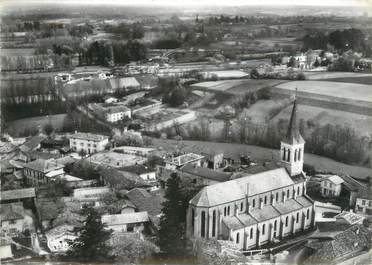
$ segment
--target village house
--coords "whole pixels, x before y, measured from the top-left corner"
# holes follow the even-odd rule
[[[110,106],[104,107],[104,111],[106,120],[111,123],[113,123],[117,122],[126,118],[131,118],[131,110],[125,106],[123,105],[117,105],[115,106]]]
[[[155,170],[143,165],[133,165],[131,166],[122,167],[121,170],[122,171],[129,172],[135,174],[145,181],[151,182],[152,181],[156,181],[156,170]]]
[[[370,184],[367,184],[370,186],[360,188],[356,196],[355,208],[355,212],[360,213],[366,215],[372,215],[372,190]]]
[[[34,136],[29,138],[20,146],[19,147],[20,150],[24,152],[34,151],[40,148],[41,147],[41,143],[45,138],[46,140],[46,136],[38,135],[39,136]]]
[[[337,197],[340,195],[342,187],[342,183],[344,182],[342,178],[336,175],[322,175],[321,186],[321,195],[324,197]]]
[[[113,149],[113,151],[117,151],[122,153],[131,155],[147,157],[153,155],[157,149],[145,147],[127,146],[121,146]]]
[[[332,222],[322,223],[317,225],[317,231],[309,237],[306,247],[309,253],[307,258],[305,260],[305,264],[338,264],[347,259],[355,256],[370,248],[369,247],[372,233],[367,227],[363,225],[363,218],[353,213],[342,213],[336,217],[336,221]]]
[[[35,187],[39,187],[41,185],[46,184],[53,181],[59,176],[64,175],[64,169],[63,165],[58,164],[55,159],[43,160],[45,159],[38,159],[36,160],[25,164],[23,169],[23,173],[25,177],[26,183]]]
[[[69,240],[73,241],[77,237],[73,232],[74,227],[70,225],[62,225],[55,227],[47,231],[45,234],[47,241],[47,245],[50,251],[54,253],[65,253],[69,248],[69,243],[68,245]]]
[[[84,205],[89,205],[95,207],[97,207],[101,205],[101,201],[104,196],[112,192],[112,190],[108,187],[85,187],[87,188],[82,188],[74,189],[73,192],[73,199],[81,203],[82,207]]]
[[[18,202],[23,202],[30,201],[32,202],[35,197],[35,188],[26,188],[22,189],[16,189],[5,191],[1,191],[0,196],[0,200],[1,204],[7,203]]]
[[[204,156],[192,153],[188,153],[186,154],[180,155],[176,157],[172,156],[165,159],[165,168],[173,170],[178,169],[183,166],[187,164],[193,164],[200,167],[201,165],[202,160],[204,157]]]
[[[129,233],[132,232],[138,233],[143,231],[150,220],[147,212],[132,212],[134,213],[129,213],[110,215],[102,215],[102,223],[106,224],[107,225],[107,229],[111,229],[115,232]]]
[[[120,170],[116,168],[108,167],[101,167],[99,171],[100,177],[100,181],[105,185],[111,188],[118,190],[124,189],[129,190],[136,187],[147,188],[151,187],[151,184],[147,181],[143,180],[141,177],[134,173]]]
[[[205,186],[214,184],[227,181],[231,179],[232,173],[229,173],[217,171],[209,168],[201,167],[196,166],[192,164],[187,164],[178,170],[180,176],[183,180],[187,180],[187,179],[191,182],[196,185]]]
[[[89,133],[76,133],[72,135],[71,135],[69,140],[71,150],[78,152],[84,151],[85,153],[89,154],[103,151],[109,142],[109,137],[107,136]]]
[[[283,167],[251,175],[243,176],[237,179],[232,180],[204,187],[195,197],[190,200],[187,216],[187,236],[193,238],[232,240],[239,249],[248,249],[260,247],[271,242],[276,242],[284,238],[309,229],[313,227],[314,213],[313,201],[306,195],[306,176],[303,170],[303,155],[305,142],[299,132],[297,120],[297,103],[295,99],[286,138],[281,141],[280,156]]]
[[[1,207],[0,211],[1,221],[1,229],[2,233],[4,233],[9,236],[15,236],[21,233],[27,228],[25,224],[25,215],[23,205],[21,202],[14,202],[16,203],[12,203],[2,204]]]
[[[201,153],[204,157],[203,166],[210,168],[214,170],[215,170],[222,167],[226,164],[224,160],[224,153],[222,152],[217,151],[213,150],[206,150]]]

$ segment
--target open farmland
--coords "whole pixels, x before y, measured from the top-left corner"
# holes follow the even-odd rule
[[[1,51],[0,55],[3,56],[27,56],[34,55],[35,49],[33,48],[10,48],[8,49],[4,48],[6,49],[1,49]]]
[[[274,97],[272,99],[268,100],[260,100],[255,103],[241,113],[241,117],[245,117],[247,118],[252,122],[256,124],[265,124],[274,116],[283,109],[290,105],[292,99],[288,98],[284,98]]]
[[[298,107],[298,119],[311,120],[318,122],[321,125],[331,124],[334,125],[346,125],[351,128],[354,128],[359,135],[364,136],[372,136],[372,117],[348,112],[317,107],[299,104]],[[277,123],[276,122],[281,119],[287,119],[289,118],[292,110],[292,106],[288,106],[272,119],[271,122]]]
[[[204,82],[193,84],[191,87],[195,89],[206,90],[212,92],[222,92],[228,94],[237,95],[241,95],[246,93],[250,91],[256,91],[262,88],[267,87],[271,87],[279,84],[283,82],[282,80],[266,80],[242,79],[237,80],[233,80],[213,81]]]
[[[321,80],[326,81],[334,79],[350,79],[349,83],[355,83],[353,82],[358,80],[356,79],[363,78],[368,78],[366,77],[372,78],[372,74],[366,73],[346,72],[318,72],[310,71],[306,72],[306,70],[304,73],[307,79],[310,80]],[[343,82],[345,81],[340,81]]]
[[[40,128],[42,129],[46,124],[51,123],[54,129],[59,130],[61,129],[63,125],[64,119],[66,116],[66,114],[58,114],[56,115],[42,116],[27,118],[16,120],[12,122],[10,122],[6,130],[12,133],[12,135],[18,135],[18,134],[23,132],[27,129],[36,129]]]
[[[298,97],[303,104],[325,108],[334,109],[351,112],[359,114],[372,116],[372,87],[369,85],[348,83],[321,81],[292,81],[277,85],[273,90],[273,93],[289,95],[294,95],[296,88],[298,88]]]
[[[226,157],[230,157],[234,159],[239,159],[241,154],[247,154],[256,160],[279,160],[279,150],[243,144],[221,143],[198,141],[182,141],[158,139],[153,139],[153,145],[156,147],[161,147],[166,151],[172,151],[177,150],[183,152],[202,152],[208,150],[213,150],[222,151]],[[353,166],[338,162],[328,158],[306,153],[304,159],[305,163],[314,166],[316,170],[324,172],[332,172],[336,174],[347,174],[356,178],[365,179],[366,177],[371,175],[371,169],[357,166]]]

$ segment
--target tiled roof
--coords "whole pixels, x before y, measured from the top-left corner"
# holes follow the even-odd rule
[[[22,202],[18,202],[14,203],[2,204],[0,210],[1,215],[1,219],[2,221],[23,219],[24,217],[24,210]]]
[[[127,194],[127,196],[132,203],[136,206],[139,211],[146,211],[151,216],[156,216],[160,214],[161,214],[162,208],[162,204],[165,200],[162,193],[151,193],[146,191],[146,190],[138,188],[137,188],[130,190]]]
[[[250,226],[258,223],[257,222],[251,215],[250,215],[245,213],[243,214],[238,214],[237,217],[240,221],[241,222],[243,223],[245,227]]]
[[[24,165],[25,168],[27,168],[45,173],[58,169],[63,168],[63,166],[58,164],[55,159],[46,160],[42,159],[38,159]]]
[[[85,140],[94,141],[101,141],[109,138],[108,136],[95,134],[89,133],[83,133],[79,132],[81,133],[76,133],[70,136],[70,138],[75,139]]]
[[[235,230],[241,229],[245,227],[243,223],[239,221],[239,219],[235,216],[226,216],[228,217],[223,217],[222,222],[224,222],[226,226],[230,229]]]
[[[280,216],[280,214],[273,206],[269,205],[262,207],[262,209],[252,209],[250,212],[250,216],[251,214],[253,218],[259,222],[265,221]]]
[[[180,171],[183,172],[193,175],[208,179],[214,180],[217,181],[222,182],[230,180],[232,174],[218,171],[203,167],[198,167],[195,165],[191,164],[187,164],[181,168]]]
[[[35,188],[26,188],[24,189],[18,189],[14,190],[2,191],[0,194],[0,201],[14,200],[18,199],[33,198],[35,197]]]
[[[336,175],[329,175],[331,176],[327,176],[326,179],[337,185],[342,183],[345,181],[342,178]]]
[[[298,196],[300,197],[296,197],[296,201],[302,205],[304,207],[308,207],[313,205],[313,202],[308,198],[304,196]]]
[[[99,171],[100,174],[104,180],[109,186],[114,187],[120,189],[127,189],[129,190],[138,187],[145,187],[149,186],[142,178],[137,175],[133,173],[119,170],[114,168],[108,167],[101,167]]]
[[[104,223],[108,225],[108,226],[115,225],[119,225],[137,223],[142,223],[147,222],[149,221],[149,217],[147,212],[136,212],[132,213],[121,214],[111,215],[102,215],[102,223]]]
[[[103,107],[103,108],[106,113],[111,113],[109,114],[116,113],[127,112],[131,110],[127,107],[122,105],[115,105],[113,106]]]
[[[129,172],[139,175],[152,172],[156,171],[150,168],[143,165],[132,165],[134,166],[129,166],[123,167],[119,170]]]
[[[346,227],[332,239],[313,239],[308,242],[306,246],[309,248],[313,249],[314,253],[305,261],[313,264],[326,263],[337,259],[345,256],[349,254],[356,253],[364,249],[369,246],[369,242],[371,238],[371,232],[367,228],[362,225],[356,225],[350,226]]]
[[[20,146],[20,150],[23,151],[31,151],[38,147],[42,141],[47,137],[44,136],[34,136],[26,140],[26,142]]]
[[[273,207],[281,214],[285,214],[302,209],[303,207],[302,205],[298,203],[295,199],[289,199],[284,202],[276,203]]]
[[[288,186],[295,184],[284,168],[279,168],[267,171],[254,175],[250,175],[236,179],[211,185],[204,188],[189,202],[194,205],[207,207],[221,204],[245,198],[246,195],[251,196],[262,193]]]

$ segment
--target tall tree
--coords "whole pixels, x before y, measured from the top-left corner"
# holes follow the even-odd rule
[[[173,173],[167,181],[166,183],[165,198],[165,202],[163,203],[162,216],[160,220],[160,228],[158,234],[158,242],[160,249],[166,253],[171,256],[176,255],[181,256],[179,255],[185,254],[185,246],[186,212],[187,208],[181,187],[181,181],[179,177],[176,173]]]
[[[106,242],[111,238],[112,232],[111,230],[107,230],[105,226],[101,221],[101,217],[95,209],[91,207],[86,207],[82,209],[82,214],[87,217],[82,223],[84,224],[80,228],[76,229],[78,236],[76,239],[69,242],[70,248],[67,253],[67,257],[74,260],[89,261],[106,261],[111,259],[111,248]]]

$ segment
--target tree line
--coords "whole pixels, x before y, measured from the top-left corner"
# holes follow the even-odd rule
[[[328,34],[322,32],[318,32],[313,34],[308,34],[303,37],[303,46],[304,50],[312,49],[316,49],[329,50],[331,45],[337,51],[341,54],[346,51],[351,49],[355,51],[361,52],[368,56],[372,55],[372,50],[370,46],[365,42],[366,36],[360,29],[353,28],[349,28],[351,29],[336,30]]]

